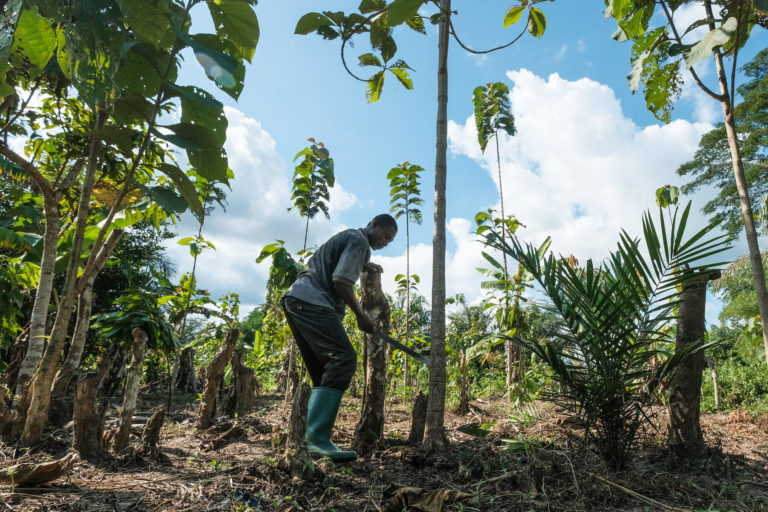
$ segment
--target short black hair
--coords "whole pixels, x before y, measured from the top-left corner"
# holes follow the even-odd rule
[[[390,227],[394,228],[395,232],[399,229],[395,219],[389,214],[384,213],[376,216],[372,219],[371,223],[381,227]]]

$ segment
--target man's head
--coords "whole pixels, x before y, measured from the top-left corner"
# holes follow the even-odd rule
[[[397,233],[398,228],[395,220],[390,214],[380,214],[373,218],[366,227],[369,242],[372,249],[377,250],[382,249],[392,241]]]

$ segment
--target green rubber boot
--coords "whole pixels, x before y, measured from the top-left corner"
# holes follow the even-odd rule
[[[336,462],[343,462],[357,459],[357,453],[353,451],[340,450],[331,440],[331,431],[335,422],[343,393],[336,389],[325,387],[314,387],[311,392],[310,398],[308,403],[307,422],[305,434],[305,439],[308,451],[327,457]]]

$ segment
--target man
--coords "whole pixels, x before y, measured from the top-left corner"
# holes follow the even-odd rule
[[[381,266],[369,262],[371,251],[384,248],[393,240],[397,232],[396,220],[388,214],[380,214],[373,218],[365,228],[349,229],[335,235],[317,249],[309,260],[307,269],[301,272],[296,280],[283,296],[283,305],[287,320],[309,373],[313,386],[308,405],[305,439],[309,451],[340,461],[354,460],[357,456],[356,452],[339,450],[330,438],[344,391],[348,388],[355,371],[357,356],[347,336],[341,321],[348,305],[356,316],[358,327],[363,332],[372,333],[374,329],[372,321],[363,310],[355,295],[353,287],[364,268],[381,273]]]

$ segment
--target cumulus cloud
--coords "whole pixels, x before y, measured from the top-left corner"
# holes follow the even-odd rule
[[[225,211],[218,207],[205,220],[203,236],[216,246],[216,251],[205,251],[199,258],[196,272],[199,286],[210,291],[214,299],[229,291],[238,292],[244,305],[250,306],[263,302],[269,266],[269,260],[256,265],[255,259],[263,247],[277,239],[282,239],[293,254],[303,246],[306,220],[300,217],[297,211],[286,211],[290,205],[291,187],[290,178],[292,171],[277,153],[275,141],[258,121],[231,107],[224,107],[228,122],[226,149],[235,177],[227,194]],[[308,246],[321,242],[346,226],[328,220],[321,214],[309,222]],[[331,215],[347,209],[358,203],[355,196],[337,183],[331,191]],[[169,254],[177,261],[180,273],[191,270],[192,261],[187,248],[176,244],[176,237],[168,245]],[[184,215],[177,229],[179,238],[196,234],[198,228],[197,221],[190,215]]]
[[[527,226],[519,232],[521,238],[538,244],[551,234],[555,253],[573,254],[582,262],[589,258],[601,261],[615,245],[620,228],[625,228],[631,233],[639,233],[639,219],[642,211],[654,206],[654,191],[664,184],[679,184],[675,169],[694,153],[701,135],[712,125],[678,120],[667,125],[638,126],[623,114],[620,103],[611,88],[587,78],[569,82],[555,73],[545,79],[523,69],[506,74],[513,84],[510,97],[519,134],[511,138],[503,136],[501,140],[501,158],[506,211],[515,215]],[[452,153],[467,155],[488,170],[491,178],[498,184],[495,156],[488,151],[484,156],[477,147],[474,120],[470,117],[462,124],[449,122],[449,142]]]

